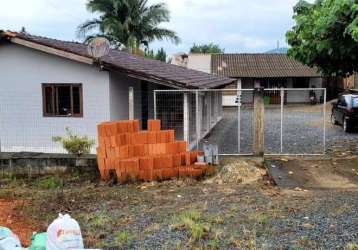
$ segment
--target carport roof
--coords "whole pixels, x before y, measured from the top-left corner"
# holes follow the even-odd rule
[[[217,88],[235,82],[235,79],[231,79],[227,77],[214,75],[166,63],[156,60],[150,59],[114,49],[111,49],[109,54],[100,59],[101,65],[105,69],[124,73],[132,77],[154,82],[177,88],[198,88],[202,89],[209,88]],[[0,37],[8,39],[12,42],[53,54],[89,64],[96,64],[88,53],[86,45],[81,43],[58,40],[45,37],[35,36],[27,33],[5,32],[0,32]]]
[[[317,69],[309,67],[289,57],[285,54],[262,54],[216,54],[212,55],[212,73],[223,76],[239,78],[241,77],[254,78],[270,78],[293,77],[322,77],[317,71]]]

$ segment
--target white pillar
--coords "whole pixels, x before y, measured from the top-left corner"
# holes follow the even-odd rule
[[[129,119],[132,120],[134,119],[134,91],[133,87],[129,87]]]
[[[190,133],[189,126],[189,111],[190,113],[189,104],[189,94],[185,92],[183,95],[184,96],[183,105],[184,105],[183,110],[184,111],[183,118],[183,133],[184,137],[183,139],[187,142],[188,148],[190,143],[189,131]]]

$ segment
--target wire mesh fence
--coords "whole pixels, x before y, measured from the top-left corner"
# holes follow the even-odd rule
[[[190,149],[202,149],[204,143],[208,143],[218,145],[220,155],[249,155],[253,153],[254,131],[254,89],[220,89],[218,90],[161,90],[155,92],[157,103],[157,119],[169,114],[171,122],[166,121],[167,129],[176,129],[183,132],[181,138],[190,142]],[[311,155],[325,153],[325,124],[326,110],[325,89],[265,89],[264,94],[264,103],[265,107],[264,118],[264,154],[304,154]],[[161,107],[160,103],[159,99],[165,99],[165,105]],[[183,114],[173,116],[172,112],[178,112]],[[173,117],[181,118],[174,121]],[[183,102],[177,102],[178,97]],[[172,94],[176,98],[171,98]]]
[[[141,129],[147,129],[147,119],[161,119],[162,129],[173,129],[177,140],[184,140],[188,142],[190,149],[198,149],[202,150],[205,143],[218,145],[220,155],[249,155],[253,153],[254,135],[254,89],[177,90],[158,90],[134,89],[132,102],[127,91],[113,93],[110,102],[105,101],[98,101],[103,93],[97,93],[93,96],[85,96],[83,103],[83,116],[79,117],[62,116],[58,117],[44,117],[41,94],[35,96],[26,92],[17,91],[0,95],[0,152],[21,152],[66,153],[61,145],[51,140],[55,136],[63,136],[66,128],[70,128],[75,135],[85,135],[92,139],[97,140],[96,124],[104,121],[126,119],[140,119]],[[325,89],[265,89],[264,94],[264,148],[265,154],[321,154],[325,152],[325,124],[326,110],[325,97],[326,93]],[[96,143],[91,152],[95,152]]]

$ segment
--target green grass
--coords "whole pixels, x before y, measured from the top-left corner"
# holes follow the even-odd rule
[[[52,176],[48,177],[41,178],[37,181],[37,185],[39,188],[48,190],[52,189],[56,189],[60,188],[64,186],[64,181],[63,179],[56,176]]]
[[[118,231],[114,236],[115,240],[115,244],[119,247],[131,247],[135,238],[129,231],[125,231],[126,230],[122,231]]]

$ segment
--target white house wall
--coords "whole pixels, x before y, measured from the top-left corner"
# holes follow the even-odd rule
[[[188,66],[186,66],[190,69],[192,69],[208,73],[211,73],[211,55],[209,54],[189,54],[188,57]]]
[[[81,135],[87,135],[92,138],[96,138],[96,125],[101,122],[110,119],[109,98],[109,76],[108,72],[102,72],[96,67],[76,62],[56,56],[51,55],[18,45],[8,44],[2,44],[0,47],[0,73],[1,77],[0,84],[1,88],[0,95],[0,129],[1,151],[29,151],[52,152],[61,152],[63,151],[57,143],[52,142],[52,137],[55,136],[63,135],[66,127],[70,128],[75,133]],[[83,90],[83,118],[61,117],[43,117],[42,83],[81,83]]]

